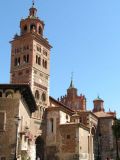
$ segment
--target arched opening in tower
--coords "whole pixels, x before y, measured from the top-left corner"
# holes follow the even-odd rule
[[[36,139],[35,143],[36,145],[36,160],[44,160],[44,141],[41,136],[38,136]]]
[[[31,24],[30,27],[31,32],[32,31],[36,31],[36,25],[35,24]]]

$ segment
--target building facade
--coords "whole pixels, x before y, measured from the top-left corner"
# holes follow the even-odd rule
[[[26,83],[29,84],[36,101],[38,109],[32,114],[31,124],[31,128],[33,136],[37,138],[38,137],[43,135],[44,137],[44,128],[42,128],[43,119],[45,108],[48,106],[49,102],[49,88],[50,68],[50,52],[51,46],[48,41],[47,38],[44,38],[44,22],[37,17],[37,10],[34,6],[34,2],[32,6],[29,10],[29,14],[27,18],[23,19],[21,19],[20,24],[20,35],[16,34],[11,42],[11,72],[10,70],[11,75],[10,80],[12,84],[22,84]],[[33,153],[36,148],[36,145],[34,145],[33,149]]]
[[[99,159],[104,160],[108,157],[115,158],[115,146],[112,128],[115,116],[115,112],[105,112],[104,105],[104,101],[98,97],[98,98],[93,101],[94,105],[92,112],[87,110],[86,98],[83,94],[78,95],[77,88],[75,88],[72,80],[65,96],[63,96],[57,100],[49,96],[50,63],[50,52],[51,46],[49,43],[47,38],[44,38],[44,22],[37,17],[37,10],[33,3],[31,9],[30,7],[28,17],[20,20],[20,35],[16,34],[11,42],[11,59],[10,80],[11,84],[1,84],[0,87],[0,160],[27,160],[25,159],[34,160],[93,160]]]
[[[0,160],[4,159],[7,160],[12,160],[16,158],[17,157],[18,159],[21,158],[23,159],[28,157],[32,157],[31,153],[32,143],[33,137],[30,129],[31,117],[32,114],[37,108],[35,101],[29,86],[27,85],[9,84],[5,84],[7,85],[0,85]]]

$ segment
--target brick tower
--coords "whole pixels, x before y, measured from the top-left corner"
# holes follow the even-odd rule
[[[84,95],[80,94],[80,96],[78,95],[77,90],[74,86],[73,81],[73,79],[71,79],[70,85],[68,89],[67,90],[67,95],[59,97],[61,98],[57,100],[64,104],[71,109],[75,110],[79,110],[86,111],[86,97]]]
[[[44,22],[39,19],[36,14],[37,14],[37,10],[34,6],[34,2],[32,6],[29,10],[29,15],[26,19],[21,19],[20,24],[20,35],[15,34],[14,38],[11,42],[11,77],[10,79],[11,83],[27,83],[29,84],[31,88],[35,98],[38,105],[38,111],[42,110],[43,111],[48,104],[49,98],[49,85],[50,65],[50,51],[51,47],[47,39],[43,37],[44,26]],[[40,118],[40,114],[34,114],[35,118]]]
[[[33,139],[32,140],[31,144],[32,148],[31,147],[32,159],[34,160],[36,156],[37,157],[43,157],[40,159],[43,159],[44,155],[44,149],[43,140],[45,143],[45,128],[44,121],[43,114],[46,107],[48,106],[49,102],[49,89],[50,67],[50,52],[51,46],[48,41],[46,37],[45,39],[43,35],[44,27],[44,22],[37,17],[37,10],[34,6],[34,0],[32,6],[29,10],[29,14],[27,18],[23,19],[21,19],[20,24],[20,35],[15,35],[13,40],[11,42],[11,67],[10,74],[11,72],[10,82],[13,84],[19,84],[26,83],[30,85],[31,89],[36,101],[38,107],[37,111],[33,113],[31,120],[31,124],[29,130],[31,131]],[[42,143],[42,148],[40,148],[40,147]]]
[[[104,104],[103,106],[104,102],[99,96],[93,101],[94,105],[93,112],[97,112],[104,111]]]

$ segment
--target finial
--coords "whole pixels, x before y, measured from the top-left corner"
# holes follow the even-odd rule
[[[98,95],[97,93],[97,98],[100,99],[99,93]]]
[[[71,74],[71,79],[70,88],[74,88],[73,81],[73,71]]]
[[[73,74],[75,73],[71,72],[71,81],[73,81]]]
[[[35,2],[36,1],[32,0],[32,8],[34,6]]]

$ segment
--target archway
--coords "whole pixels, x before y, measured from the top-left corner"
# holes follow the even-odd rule
[[[44,141],[41,136],[38,136],[36,139],[35,143],[36,145],[36,160],[44,160]]]

